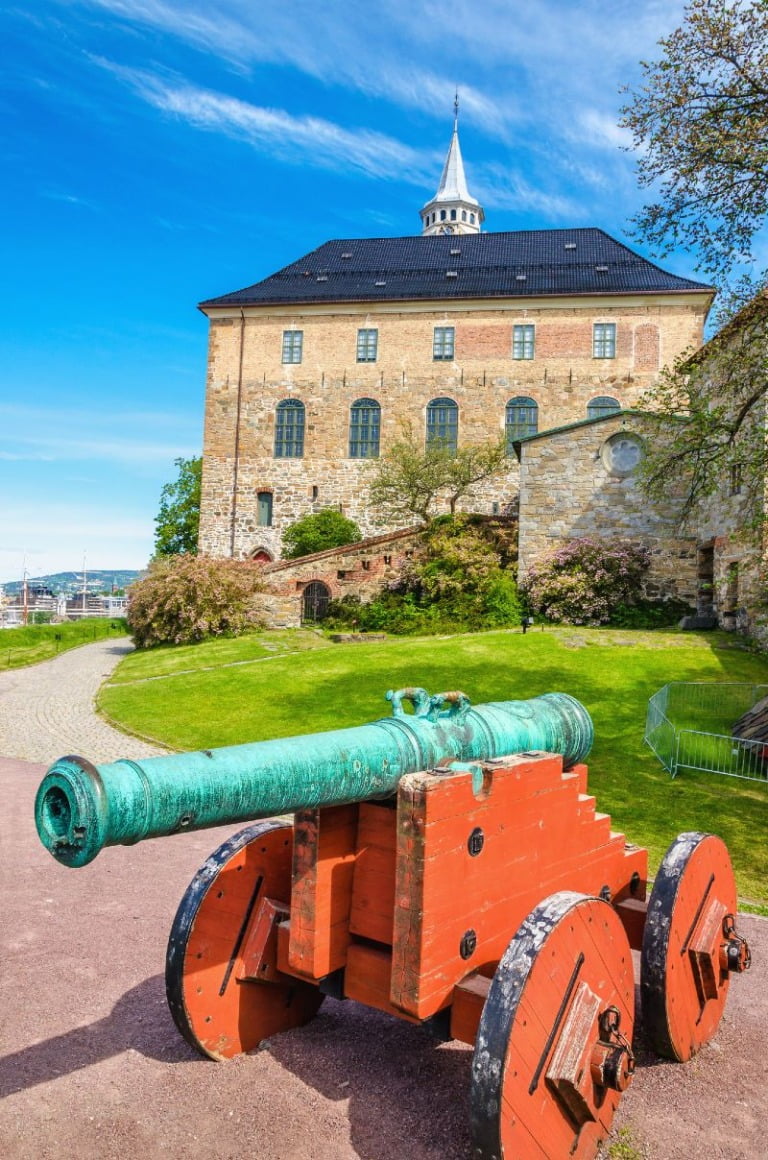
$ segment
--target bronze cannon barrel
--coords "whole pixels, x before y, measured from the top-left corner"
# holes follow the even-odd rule
[[[423,688],[411,688],[388,693],[393,715],[362,726],[137,761],[126,759],[97,766],[79,756],[64,756],[54,763],[39,786],[35,804],[36,822],[41,841],[58,861],[72,867],[88,864],[103,847],[292,812],[299,809],[380,798],[394,793],[402,775],[431,768],[446,760],[486,760],[513,753],[542,750],[562,754],[566,768],[585,758],[593,742],[593,726],[586,708],[567,694],[551,693],[523,701],[493,702],[474,707],[460,691],[430,696]],[[406,713],[402,701],[411,701],[414,712]]]

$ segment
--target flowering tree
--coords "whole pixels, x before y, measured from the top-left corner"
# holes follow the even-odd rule
[[[641,591],[642,581],[651,561],[648,548],[624,541],[604,541],[582,538],[571,541],[540,564],[529,569],[522,589],[534,611],[553,621],[586,625],[606,624],[618,605],[634,603]]]
[[[161,643],[182,644],[192,643],[213,635],[238,635],[259,622],[252,600],[262,586],[259,567],[248,561],[209,558],[183,554],[156,558],[151,564],[147,575],[132,585],[129,592],[127,619],[137,647],[151,647]]]

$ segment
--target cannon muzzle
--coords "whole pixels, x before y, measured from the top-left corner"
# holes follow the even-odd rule
[[[360,727],[135,761],[125,759],[98,766],[78,756],[61,757],[47,773],[38,790],[35,808],[39,838],[57,860],[73,868],[89,863],[105,846],[274,816],[303,809],[385,797],[395,792],[401,776],[434,767],[447,760],[487,760],[519,752],[544,751],[562,754],[566,768],[585,758],[593,742],[593,726],[586,708],[567,694],[551,693],[524,701],[495,702],[473,707],[461,691],[430,695],[421,687],[389,692],[393,715]],[[402,701],[411,702],[413,713],[406,713]]]

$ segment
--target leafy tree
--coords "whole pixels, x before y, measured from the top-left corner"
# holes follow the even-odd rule
[[[630,130],[639,153],[638,167],[641,186],[659,188],[659,198],[647,206],[635,220],[637,231],[664,254],[681,245],[698,251],[701,267],[721,283],[739,262],[751,259],[751,240],[763,224],[768,206],[768,3],[764,0],[689,0],[681,27],[659,42],[664,54],[657,62],[641,62],[645,81],[622,111],[622,125]]]
[[[664,369],[656,386],[646,393],[640,404],[653,410],[647,421],[655,425],[655,437],[649,441],[642,469],[642,484],[651,498],[662,499],[669,494],[670,480],[674,480],[683,500],[682,523],[695,514],[702,502],[724,488],[739,496],[739,520],[746,535],[757,528],[765,518],[764,493],[768,455],[765,432],[767,380],[765,370],[768,359],[768,291],[762,291],[733,316],[732,311],[739,301],[738,291],[723,303],[718,316],[723,328],[698,353],[681,357],[672,368]]]
[[[177,458],[174,463],[178,470],[178,477],[173,481],[164,485],[161,493],[159,513],[155,519],[155,557],[170,556],[197,552],[200,511],[202,457],[187,458]]]
[[[424,445],[415,435],[411,426],[405,423],[401,430],[401,436],[372,466],[370,489],[371,503],[390,519],[403,520],[415,519],[426,524],[441,501],[454,513],[459,500],[471,494],[475,486],[501,473],[507,462],[506,447],[503,441],[497,444],[470,446],[454,450],[439,442]]]
[[[262,589],[261,570],[253,562],[230,559],[213,559],[189,553],[154,558],[146,575],[130,586],[127,619],[136,647],[150,647],[160,644],[188,644],[216,635],[237,635],[259,624],[254,595]]]
[[[319,512],[302,518],[285,529],[282,539],[284,559],[292,559],[359,541],[363,538],[360,529],[354,521],[345,517],[335,508],[325,508]]]
[[[507,467],[507,448],[504,440],[499,443],[471,446],[458,449],[455,454],[448,456],[445,463],[445,480],[443,490],[449,506],[450,514],[455,514],[457,502],[464,497],[471,494],[474,486],[498,475]]]

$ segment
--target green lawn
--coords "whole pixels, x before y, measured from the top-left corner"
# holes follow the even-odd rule
[[[308,634],[267,634],[130,656],[100,693],[100,708],[121,726],[181,749],[205,748],[360,724],[389,714],[383,694],[390,688],[421,684],[432,692],[460,687],[476,702],[525,698],[549,691],[567,691],[585,703],[595,721],[596,743],[589,761],[591,787],[598,799],[598,808],[613,815],[614,826],[650,850],[653,869],[676,833],[697,828],[719,833],[730,847],[742,896],[764,903],[768,901],[768,785],[686,772],[673,781],[642,742],[647,699],[667,681],[729,681],[768,682],[768,659],[735,648],[727,635],[563,629],[540,632],[495,632],[446,638],[391,639],[377,644],[324,646],[322,638],[313,636],[318,647],[306,648]],[[287,651],[279,655],[272,646],[282,641]]]
[[[123,619],[87,618],[77,622],[67,622],[55,625],[32,625],[0,631],[0,670],[25,666],[52,658],[60,652],[110,636],[126,635],[127,629]]]
[[[279,657],[286,654],[321,648],[334,648],[330,640],[317,631],[296,629],[261,633],[235,638],[213,639],[202,644],[181,646],[162,646],[148,650],[138,650],[130,654],[120,665],[111,678],[112,683],[120,684],[216,668],[226,665],[246,664],[256,660]]]

